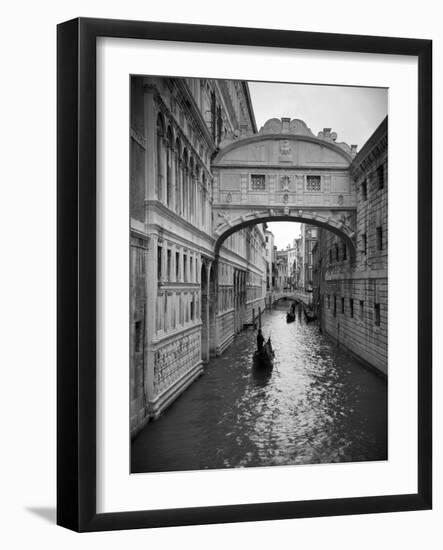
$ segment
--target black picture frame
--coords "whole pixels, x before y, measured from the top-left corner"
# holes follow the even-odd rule
[[[57,218],[58,287],[57,419],[57,524],[79,532],[294,518],[431,509],[432,503],[432,207],[432,44],[430,40],[225,27],[151,22],[79,18],[58,25],[57,40],[58,53],[57,66],[57,179],[58,183]],[[96,205],[96,41],[98,37],[143,39],[349,52],[408,55],[418,57],[418,390],[418,490],[416,494],[237,505],[111,513],[97,513],[96,504]]]

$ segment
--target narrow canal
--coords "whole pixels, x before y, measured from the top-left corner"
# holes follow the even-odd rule
[[[264,313],[261,326],[265,337],[271,336],[276,357],[273,372],[262,375],[252,368],[252,358],[256,344],[256,332],[250,328],[242,332],[223,356],[210,361],[203,375],[156,421],[149,423],[132,443],[131,472],[169,471],[180,470],[377,460],[387,460],[387,385],[385,381],[367,369],[321,334],[316,323],[306,324],[302,315],[297,315],[295,323],[286,324],[285,310],[277,309]]]

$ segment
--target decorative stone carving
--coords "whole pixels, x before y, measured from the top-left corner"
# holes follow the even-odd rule
[[[283,199],[284,204],[287,204],[289,200],[289,196],[286,192],[286,194],[284,194]]]
[[[218,220],[217,227],[221,227],[219,226],[226,224],[224,223],[230,224],[231,219],[229,215],[226,212],[222,211],[221,212],[217,212],[217,216]]]
[[[132,128],[130,128],[130,135],[142,148],[146,149],[146,139],[139,133],[134,129]]]
[[[154,391],[156,395],[169,387],[181,376],[186,372],[192,369],[198,362],[200,358],[200,331],[182,336],[180,340],[175,340],[163,346],[156,351],[154,355]]]
[[[281,140],[280,143],[280,155],[283,156],[289,156],[291,152],[291,148],[290,145],[289,140]]]
[[[279,134],[283,133],[297,135],[305,135],[315,137],[311,130],[307,126],[305,122],[299,119],[294,119],[290,122],[288,118],[284,118],[280,119],[274,118],[267,121],[259,131],[259,134]]]
[[[343,205],[344,201],[344,199],[343,195],[340,194],[338,197],[338,203],[339,205]]]
[[[260,129],[258,133],[261,134],[283,134],[300,135],[314,137],[328,142],[333,143],[352,156],[355,156],[356,152],[356,146],[351,147],[347,144],[343,142],[337,143],[337,133],[331,131],[331,128],[325,128],[315,136],[311,129],[307,126],[305,122],[299,119],[294,119],[289,122],[287,118],[278,119],[274,118],[267,121]]]
[[[280,180],[281,188],[282,191],[286,192],[290,191],[289,190],[290,179],[289,176],[282,176]]]

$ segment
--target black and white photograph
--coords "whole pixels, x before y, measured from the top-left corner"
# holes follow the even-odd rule
[[[48,550],[145,548],[159,550],[276,550],[302,547],[311,550],[438,550],[443,518],[443,486],[435,472],[443,457],[442,368],[443,294],[440,283],[443,277],[443,156],[443,36],[439,3],[426,0],[410,9],[380,0],[364,6],[341,1],[251,3],[228,0],[216,6],[203,0],[158,2],[86,0],[24,2],[4,4],[2,110],[3,147],[2,338],[2,548],[20,550],[42,545]]]
[[[388,461],[388,92],[386,88],[171,77],[133,74],[130,79],[130,218],[129,223],[130,269],[130,403],[131,473],[160,472],[377,461]]]

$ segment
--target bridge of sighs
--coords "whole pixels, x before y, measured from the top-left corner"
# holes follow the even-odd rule
[[[357,148],[337,141],[337,135],[327,127],[316,136],[300,119],[275,118],[266,122],[257,134],[241,134],[224,140],[213,162],[214,183],[213,190],[213,229],[216,240],[216,255],[226,237],[246,226],[271,221],[296,221],[323,227],[337,234],[348,246],[351,262],[355,257],[356,192],[349,169]]]

